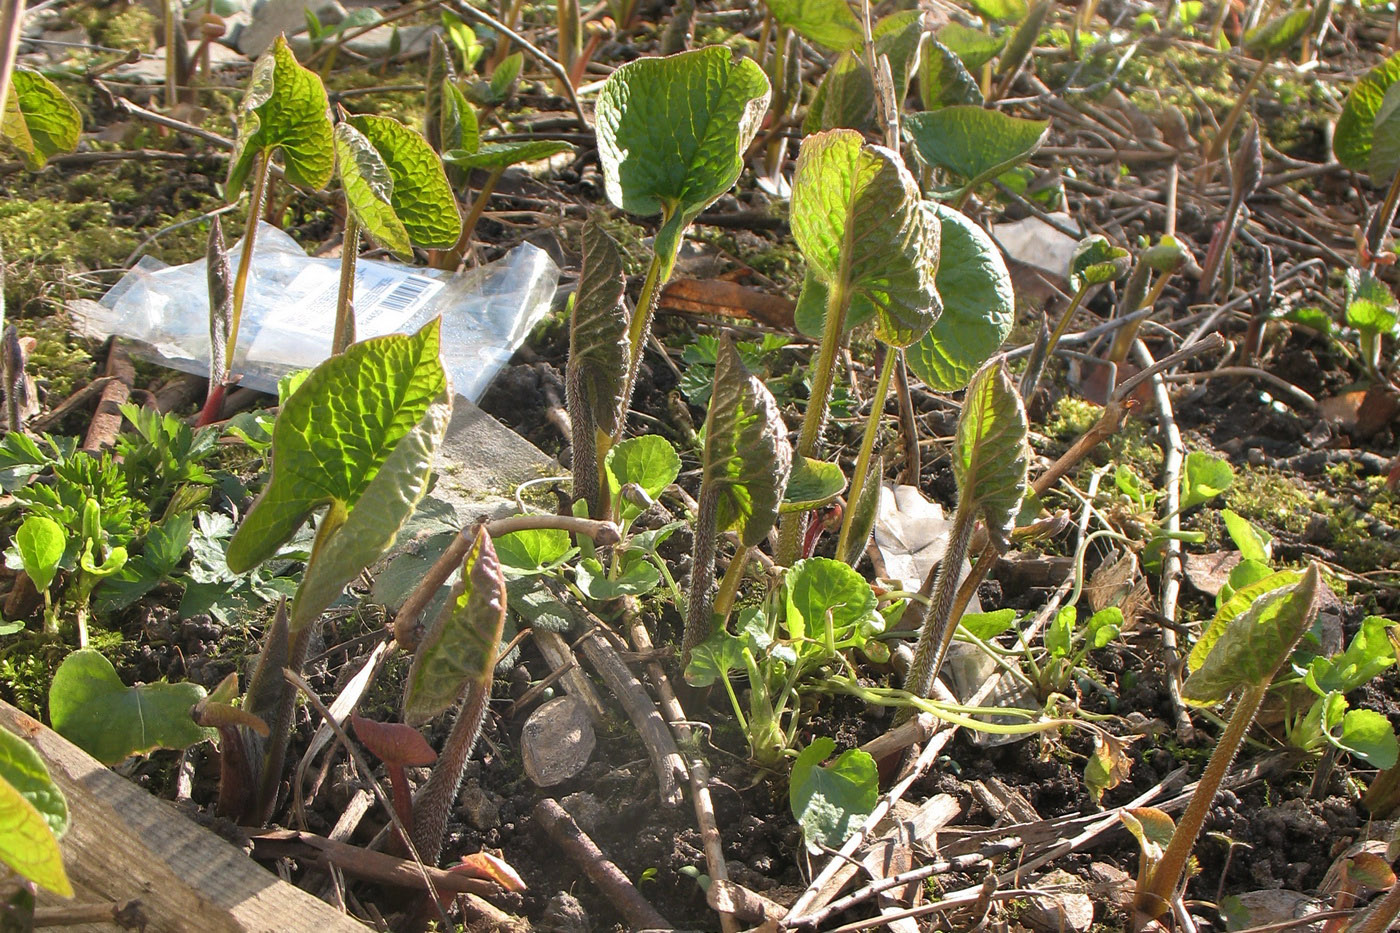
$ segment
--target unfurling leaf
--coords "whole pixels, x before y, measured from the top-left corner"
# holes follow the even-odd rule
[[[1317,614],[1319,589],[1323,586],[1318,568],[1314,563],[1295,586],[1269,592],[1255,600],[1249,610],[1234,618],[1227,624],[1202,664],[1187,678],[1182,687],[1182,698],[1196,705],[1211,705],[1221,702],[1240,686],[1267,686],[1299,640],[1310,628]]]
[[[830,766],[822,764],[835,749],[835,741],[823,736],[813,740],[798,756],[793,766],[790,785],[790,808],[801,828],[809,851],[818,855],[826,848],[839,848],[855,826],[873,811],[879,795],[877,766],[869,754],[857,748],[844,751]]]
[[[490,683],[500,645],[506,612],[506,591],[502,570],[490,538],[483,527],[479,529],[463,561],[462,576],[442,612],[424,634],[409,672],[404,699],[404,721],[411,725],[419,725],[453,705],[469,685]]]
[[[974,372],[999,349],[1014,324],[1015,301],[1011,278],[999,248],[981,228],[963,214],[943,205],[932,205],[941,228],[940,257],[936,281],[944,311],[929,331],[905,352],[910,370],[934,391],[951,392],[966,387]]]
[[[1250,608],[1256,600],[1265,594],[1294,584],[1302,579],[1302,574],[1291,571],[1281,571],[1236,589],[1219,607],[1215,616],[1202,633],[1188,659],[1188,670],[1195,671],[1203,664],[1210,651],[1230,621]]]
[[[630,213],[646,216],[663,214],[663,224],[655,240],[657,256],[674,256],[684,230],[701,211],[733,186],[743,166],[743,154],[756,133],[769,102],[770,85],[761,68],[751,60],[734,61],[731,49],[713,46],[662,58],[641,58],[623,65],[609,76],[597,100],[595,122],[607,196],[614,205]]]
[[[1002,547],[1006,547],[1026,490],[1029,454],[1027,445],[1028,423],[1023,403],[1003,364],[994,361],[985,365],[973,377],[967,390],[955,441],[953,463],[960,499],[968,497],[976,512],[983,517],[989,535]]]
[[[330,506],[293,610],[293,631],[305,625],[337,596],[344,584],[387,549],[425,491],[433,451],[444,432],[449,411],[445,399],[446,377],[439,358],[438,323],[435,319],[413,336],[390,335],[361,342],[319,365],[285,403],[273,428],[271,479],[228,545],[226,560],[235,573],[246,572],[271,556],[319,506]],[[364,515],[356,519],[363,496]]]
[[[406,262],[412,261],[412,247],[403,224],[390,203],[393,184],[383,159],[364,135],[350,123],[344,122],[336,126],[334,132],[337,172],[344,190],[347,207],[370,237]]]
[[[239,106],[237,139],[230,165],[226,195],[231,200],[236,200],[257,157],[267,152],[281,151],[288,181],[317,191],[325,187],[334,172],[334,146],[327,94],[319,76],[298,64],[284,37],[279,36],[273,47],[258,60],[248,87]]]
[[[209,322],[210,340],[209,377],[211,386],[216,386],[223,377],[223,362],[226,357],[226,349],[230,336],[233,314],[233,291],[234,281],[230,263],[224,240],[220,218],[217,214],[212,217],[206,250],[206,267],[210,312]]]
[[[54,729],[103,763],[115,764],[130,756],[159,748],[181,749],[210,737],[212,732],[195,724],[190,711],[205,695],[205,689],[194,683],[155,683],[128,687],[123,684],[111,662],[96,650],[84,649],[71,653],[58,668],[49,691],[49,712]]]
[[[899,157],[884,147],[866,145],[859,133],[849,130],[833,130],[808,137],[803,144],[793,183],[791,218],[793,233],[810,271],[809,284],[820,284],[823,294],[837,288],[851,300],[846,329],[875,317],[877,337],[885,343],[901,347],[921,338],[942,311],[935,282],[938,266],[939,226],[920,205],[916,183]]]
[[[597,431],[612,435],[623,414],[622,386],[628,367],[628,316],[623,302],[624,278],[621,256],[616,243],[596,220],[591,220],[583,226],[583,245],[580,276],[571,315],[569,355],[566,378],[571,417],[585,412]]]
[[[441,161],[427,140],[414,130],[389,117],[363,115],[348,117],[348,121],[370,143],[387,170],[389,202],[411,243],[422,248],[448,248],[454,245],[461,231],[461,216]]]
[[[1140,868],[1137,876],[1139,885],[1146,884],[1169,844],[1175,831],[1175,824],[1166,812],[1156,807],[1123,809],[1119,814],[1121,821],[1138,842],[1140,850]]]
[[[57,85],[41,74],[26,68],[16,68],[12,74],[8,97],[3,106],[3,117],[0,121],[0,137],[18,152],[28,171],[40,171],[51,156],[75,151],[82,129],[82,115]]]
[[[717,496],[716,531],[737,530],[743,545],[753,547],[762,542],[777,519],[792,463],[792,451],[776,400],[759,379],[748,372],[728,336],[721,337],[706,430],[702,487],[709,486]]]
[[[1242,40],[1243,47],[1252,55],[1258,57],[1279,55],[1285,52],[1302,37],[1312,22],[1313,10],[1309,7],[1305,6],[1274,17],[1246,33]]]

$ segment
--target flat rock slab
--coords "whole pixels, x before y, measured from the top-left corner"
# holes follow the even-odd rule
[[[596,736],[584,706],[573,696],[567,694],[549,701],[534,711],[526,722],[521,735],[522,764],[527,775],[537,787],[554,786],[579,774],[587,764],[595,747]]]
[[[147,933],[255,933],[310,929],[322,933],[364,933],[366,927],[311,895],[285,883],[224,840],[193,823],[171,803],[155,797],[116,774],[52,730],[0,700],[0,725],[33,744],[68,801],[71,824],[61,843],[64,862],[76,894],[71,902],[41,890],[37,903],[43,907],[139,902]],[[114,928],[111,923],[77,925],[65,929],[106,933]]]
[[[515,488],[525,481],[566,473],[558,462],[464,398],[459,396],[454,399],[453,414],[443,442],[439,448],[436,467],[441,477],[432,494],[451,503],[464,520],[474,520],[486,514],[495,514],[502,501],[512,501]]]

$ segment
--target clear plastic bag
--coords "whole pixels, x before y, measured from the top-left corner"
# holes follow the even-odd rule
[[[357,264],[355,296],[357,339],[416,330],[435,316],[442,316],[442,358],[456,393],[475,402],[550,307],[558,282],[559,271],[544,251],[525,243],[494,263],[458,275],[384,261],[361,259]],[[318,364],[330,355],[341,260],[311,258],[285,231],[261,223],[255,246],[233,368],[242,385],[273,393],[280,377]],[[176,369],[201,375],[208,373],[209,311],[205,261],[172,267],[146,257],[98,302],[80,302],[73,308],[74,328],[96,340],[115,335],[134,342],[136,354]],[[242,242],[230,251],[230,262],[236,270]]]

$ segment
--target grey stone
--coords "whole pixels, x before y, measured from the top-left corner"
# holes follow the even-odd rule
[[[531,714],[522,731],[521,740],[522,762],[527,776],[539,787],[553,786],[578,775],[587,764],[596,745],[596,738],[592,723],[583,704],[570,694],[546,702]]]
[[[510,500],[516,486],[528,480],[565,473],[562,467],[532,444],[459,395],[454,400],[454,409],[444,440],[439,448],[436,468],[441,476],[433,494],[450,502],[464,519],[474,519],[487,512],[495,513],[501,499]]]
[[[591,929],[589,918],[581,904],[576,898],[565,892],[560,892],[550,899],[536,929],[548,933],[588,933]]]
[[[497,828],[501,822],[500,806],[502,798],[474,784],[465,787],[458,796],[457,813],[463,817],[470,826],[483,831]]]
[[[132,64],[119,66],[111,73],[114,79],[127,82],[154,85],[162,85],[165,80],[166,57],[164,46],[151,55],[147,56]],[[247,65],[249,61],[245,56],[234,50],[218,43],[211,43],[209,47],[211,68],[216,72]],[[188,43],[189,54],[193,57],[200,43],[191,39]]]
[[[596,835],[606,824],[610,815],[609,811],[594,794],[587,792],[579,792],[563,797],[560,801],[561,805],[570,815],[584,832],[591,836]]]
[[[1030,905],[1021,917],[1025,922],[1036,929],[1052,933],[1087,933],[1093,923],[1094,913],[1093,902],[1087,894],[1077,890],[1062,890],[1054,893],[1032,898]],[[1066,872],[1057,870],[1051,872],[1039,879],[1036,886],[1057,887],[1083,884],[1080,880]]]
[[[271,47],[279,34],[295,35],[306,30],[306,12],[311,11],[323,25],[332,25],[340,22],[347,14],[345,8],[336,0],[267,0],[254,8],[252,12],[252,22],[240,32],[236,39],[238,50],[250,58],[258,56]]]
[[[394,30],[394,24],[387,24],[373,29],[346,41],[343,46],[352,52],[371,59],[381,59],[389,54]],[[432,34],[442,31],[440,27],[429,25],[399,25],[399,56],[409,56],[426,54],[430,47]],[[300,59],[310,52],[310,39],[304,34],[288,40],[290,45]]]

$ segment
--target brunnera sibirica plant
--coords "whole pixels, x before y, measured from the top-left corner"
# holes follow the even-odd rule
[[[454,848],[450,827],[470,761],[489,722],[496,677],[523,637],[562,636],[626,664],[645,665],[655,702],[631,673],[666,738],[690,785],[699,823],[717,837],[705,766],[727,748],[781,786],[810,855],[850,846],[883,811],[882,775],[909,783],[931,762],[903,752],[939,724],[985,735],[1038,735],[1046,757],[1078,755],[1094,803],[1130,779],[1136,727],[1090,707],[1095,690],[1117,703],[1094,664],[1146,616],[1084,569],[1092,545],[1111,540],[1129,565],[1163,574],[1178,545],[1206,540],[1178,520],[1228,491],[1233,477],[1224,461],[1193,453],[1160,491],[1122,462],[1085,471],[1166,360],[1114,384],[1173,275],[1191,266],[1189,249],[1173,235],[1121,245],[1095,233],[1073,245],[1062,310],[1016,378],[1002,349],[1016,316],[1016,292],[984,209],[1050,139],[1052,124],[999,109],[1054,14],[1052,3],[976,2],[981,28],[954,22],[930,32],[918,11],[771,1],[755,59],[718,45],[622,63],[595,90],[593,135],[603,191],[614,209],[651,225],[640,284],[627,282],[616,217],[595,214],[578,227],[579,272],[567,306],[566,401],[572,485],[557,513],[524,509],[456,526],[416,578],[304,752],[307,764],[334,741],[363,745],[382,763],[389,786],[374,847],[435,867]],[[313,27],[317,74],[280,37],[254,67],[240,104],[224,195],[251,203],[235,262],[216,215],[208,235],[210,380],[198,429],[130,404],[117,454],[87,455],[63,437],[24,433],[12,350],[5,356],[8,433],[0,447],[1,520],[14,529],[6,563],[32,586],[43,644],[65,651],[47,696],[53,727],[103,762],[211,741],[220,753],[216,812],[246,827],[267,827],[304,803],[303,769],[289,767],[305,700],[320,711],[307,668],[344,600],[393,553],[428,502],[455,403],[435,320],[413,333],[357,339],[353,288],[363,240],[403,260],[455,271],[469,261],[486,208],[511,167],[571,153],[571,141],[489,136],[525,65],[499,31],[490,61],[472,28],[453,16],[429,58],[423,130],[332,98],[325,84],[345,32]],[[1196,789],[1178,818],[1149,806],[1116,811],[1142,848],[1129,924],[1152,929],[1180,902],[1200,833],[1236,756],[1253,734],[1308,759],[1322,783],[1340,760],[1394,772],[1398,743],[1383,714],[1356,706],[1356,692],[1395,665],[1395,627],[1368,615],[1343,648],[1318,633],[1328,571],[1276,563],[1267,534],[1228,508],[1218,513],[1239,556],[1184,660],[1178,696],[1195,709],[1234,703]],[[688,233],[752,168],[783,217],[803,266],[792,325],[814,345],[808,370],[776,392],[756,369],[794,348],[717,329],[701,427],[678,445],[634,415],[658,309]],[[279,174],[294,199],[316,193],[342,223],[341,274],[330,358],[286,383],[276,413],[223,422],[225,397],[238,380],[240,322],[270,188]],[[208,691],[194,683],[124,684],[90,624],[166,586],[224,596],[204,607],[239,619],[275,602],[252,663]],[[1107,404],[1058,461],[1043,469],[1033,452],[1029,407],[1082,309],[1114,309]],[[46,771],[15,736],[0,731],[0,806],[18,817],[0,836],[0,859],[36,884],[68,894],[56,843],[69,817]],[[904,465],[918,485],[920,444],[946,458],[956,494],[940,552],[909,584],[886,576],[876,528],[889,519],[887,466]],[[1039,617],[968,608],[1002,554],[1074,524],[1053,502],[1081,509],[1070,579]],[[1393,183],[1346,282],[1345,323],[1370,380],[1387,382],[1397,303],[1377,271],[1399,186]],[[1395,178],[1394,59],[1363,77],[1347,102],[1334,147],[1340,160],[1383,181]],[[4,136],[31,171],[78,140],[61,92],[41,75],[19,71]],[[1217,295],[1262,178],[1265,125],[1254,122],[1231,155],[1230,197],[1195,289],[1204,300]],[[1245,35],[1258,69],[1204,152],[1207,165],[1230,152],[1231,135],[1264,71],[1327,17],[1302,6]],[[607,30],[571,4],[558,4],[562,86],[571,98]],[[946,690],[951,656],[966,650],[1031,700],[999,707]],[[831,713],[842,702],[896,709],[883,740],[838,750]],[[928,437],[910,402],[910,374],[956,414],[951,438]],[[831,53],[802,118],[804,42]],[[233,518],[209,502],[235,479],[252,503]],[[404,679],[391,712],[366,700],[391,669]],[[1400,909],[1394,888],[1355,929],[1377,929]],[[1247,354],[1256,356],[1272,316],[1256,308]],[[1076,58],[1095,11],[1084,3],[1069,41]],[[708,883],[726,882],[722,847],[707,854]],[[832,417],[838,394],[860,400],[854,418]],[[1133,514],[1134,535],[1110,528],[1108,510]],[[1282,709],[1275,735],[1253,728],[1274,705]],[[510,866],[473,868],[510,889]],[[618,31],[634,19],[631,5],[610,4]],[[228,469],[220,438],[246,458]]]

